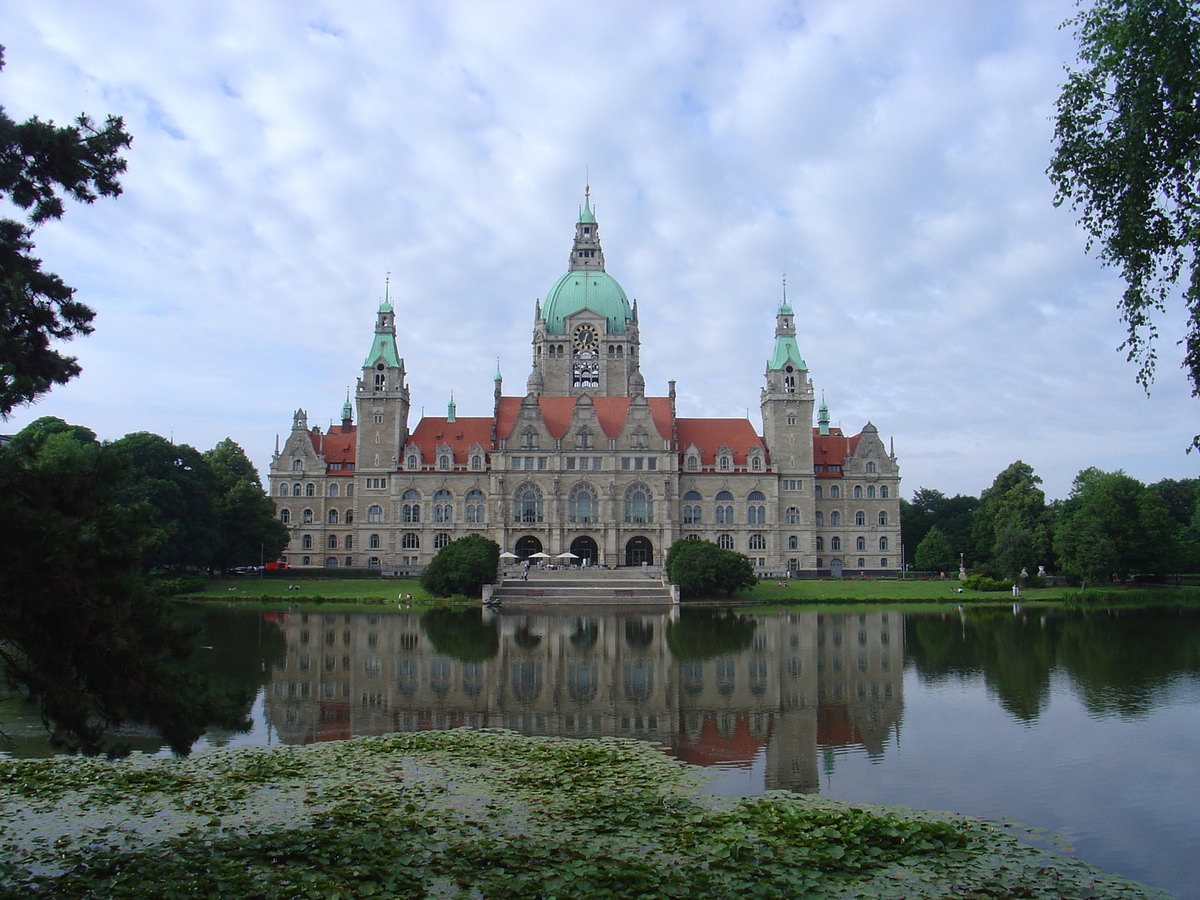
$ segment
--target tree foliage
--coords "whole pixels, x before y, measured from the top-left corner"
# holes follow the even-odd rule
[[[930,528],[916,549],[914,560],[916,568],[923,571],[944,571],[956,567],[957,559],[942,531],[935,525]]]
[[[431,595],[442,597],[458,594],[469,596],[479,596],[483,584],[492,582],[497,576],[500,548],[495,542],[480,535],[470,535],[451,542],[441,549],[421,574],[421,584]]]
[[[0,454],[0,536],[6,549],[5,575],[0,581],[0,668],[7,686],[37,704],[57,746],[87,753],[114,752],[111,730],[128,720],[145,723],[159,731],[175,750],[185,753],[209,722],[237,723],[251,698],[219,698],[181,665],[193,647],[188,633],[173,623],[163,601],[151,593],[139,567],[144,556],[159,540],[160,532],[149,504],[123,502],[122,495],[129,472],[129,458],[114,446],[101,444],[89,430],[45,417],[24,428]]]
[[[665,563],[666,573],[671,583],[678,585],[683,599],[711,596],[719,593],[728,594],[751,587],[757,583],[750,560],[745,555],[721,548],[711,542],[679,539],[669,548]]]
[[[0,109],[0,197],[28,212],[29,226],[11,219],[0,219],[0,418],[6,418],[16,406],[29,402],[56,384],[64,384],[81,371],[77,361],[54,350],[50,344],[89,333],[94,312],[74,298],[74,291],[56,275],[42,270],[41,260],[33,256],[33,227],[64,215],[64,196],[89,204],[100,196],[117,196],[120,192],[118,177],[127,167],[120,153],[132,143],[119,117],[108,117],[100,128],[87,115],[80,115],[73,126],[59,127],[34,117],[19,124]],[[3,66],[3,50],[0,46],[0,70]]]
[[[277,518],[274,504],[264,492],[259,475],[241,447],[227,437],[210,450],[203,453],[203,459],[212,473],[216,489],[216,508],[217,540],[213,563],[219,570],[277,558],[288,542],[288,530]]]
[[[1101,580],[1112,574],[1124,577],[1137,572],[1163,572],[1176,560],[1175,525],[1163,496],[1122,472],[1107,473],[1091,467],[1076,475],[1071,494],[1061,508],[1055,543],[1061,567],[1085,582]]]
[[[1039,486],[1042,481],[1030,465],[1018,460],[998,474],[991,487],[982,492],[979,503],[972,517],[972,538],[982,568],[991,573],[1010,579],[1016,578],[1022,569],[1046,564],[1050,557],[1053,514],[1046,506],[1044,493]]]
[[[1184,364],[1194,395],[1200,395],[1200,155],[1200,10],[1194,0],[1097,0],[1070,20],[1079,44],[1077,67],[1071,70],[1058,100],[1054,152],[1048,172],[1056,190],[1055,204],[1070,203],[1089,235],[1089,250],[1098,245],[1100,260],[1119,269],[1126,286],[1119,307],[1128,332],[1122,347],[1138,368],[1137,380],[1147,388],[1154,378],[1156,362],[1157,315],[1163,313],[1181,285],[1188,316],[1182,343],[1185,349]]]

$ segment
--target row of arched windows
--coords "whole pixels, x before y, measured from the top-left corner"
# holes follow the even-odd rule
[[[828,513],[828,524],[832,527],[837,527],[841,525],[840,511],[834,510]],[[854,515],[854,525],[858,527],[865,527],[867,523],[867,517],[865,511],[856,511]],[[888,524],[888,512],[880,510],[876,517],[876,525],[886,527]],[[817,510],[814,515],[814,521],[817,526],[823,526],[825,517],[824,512]]]
[[[830,538],[829,543],[829,549],[833,551],[838,551],[842,549],[842,542],[841,537],[835,535]],[[867,550],[867,538],[863,536],[858,536],[855,540],[855,549],[861,552]],[[886,552],[889,548],[889,540],[887,536],[880,536],[878,539],[878,549]],[[825,549],[825,542],[823,536],[818,536],[814,538],[814,550],[821,551]],[[790,544],[788,549],[795,549]]]
[[[304,484],[297,482],[290,485],[281,482],[278,489],[278,495],[283,497],[290,496],[303,496],[312,497],[316,496],[316,485],[312,481]],[[326,492],[328,497],[337,497],[342,496],[342,485],[338,482],[330,482],[327,486]],[[344,486],[344,496],[349,498],[354,496],[354,484],[350,482]]]
[[[875,499],[877,495],[879,499],[889,499],[890,494],[888,485],[880,485],[877,490],[875,485],[867,485],[864,489],[863,485],[854,485],[852,491],[853,499]],[[841,485],[833,484],[828,487],[829,499],[841,499],[842,493]],[[821,500],[824,496],[824,485],[818,484],[814,486],[814,497]]]

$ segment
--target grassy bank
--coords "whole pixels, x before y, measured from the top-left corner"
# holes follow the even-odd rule
[[[317,603],[415,606],[468,601],[460,597],[451,602],[430,597],[416,580],[368,578],[307,578],[297,575],[290,578],[231,577],[214,579],[188,598],[244,602],[263,601],[276,605],[281,601],[299,604]],[[936,603],[953,605],[978,602],[1007,603],[1014,599],[1007,592],[957,591],[958,580],[846,579],[815,580],[761,581],[754,589],[716,600],[769,605],[863,603]],[[1084,593],[1083,598],[1090,602],[1195,602],[1200,599],[1200,588],[1118,587]],[[1054,587],[1024,590],[1021,602],[1075,602],[1081,595],[1075,588]]]
[[[1145,898],[1165,895],[1021,842],[1008,831],[967,818],[841,803],[781,792],[737,802],[700,792],[700,771],[677,764],[652,746],[628,741],[527,738],[508,732],[457,732],[394,735],[307,746],[216,751],[179,761],[136,757],[116,763],[67,758],[0,763],[0,810],[7,824],[0,845],[0,897],[156,897],[185,896],[296,897],[591,898],[830,897]]]

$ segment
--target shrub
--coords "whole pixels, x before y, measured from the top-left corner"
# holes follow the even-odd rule
[[[745,555],[720,548],[711,542],[679,539],[668,550],[665,567],[668,578],[680,588],[681,597],[688,598],[708,596],[718,593],[729,593],[754,586],[757,582],[750,560]]]
[[[989,592],[1006,591],[1011,589],[1012,582],[992,578],[986,575],[978,574],[972,574],[962,583],[966,589]]]
[[[454,541],[442,548],[422,573],[419,583],[433,596],[446,597],[458,594],[480,597],[482,585],[495,579],[498,568],[500,548],[496,543],[480,535],[470,535]]]

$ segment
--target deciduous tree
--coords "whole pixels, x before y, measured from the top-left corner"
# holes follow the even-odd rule
[[[679,539],[669,548],[665,563],[666,574],[672,583],[679,586],[682,598],[692,598],[710,596],[720,593],[727,594],[750,587],[757,583],[750,560],[745,555],[721,548],[711,542]]]
[[[1118,306],[1128,331],[1122,347],[1138,368],[1137,380],[1148,388],[1155,375],[1158,316],[1181,297],[1188,313],[1183,336],[1184,364],[1194,395],[1200,395],[1200,35],[1200,7],[1192,0],[1096,0],[1070,20],[1079,44],[1077,67],[1071,69],[1058,101],[1054,152],[1048,173],[1057,190],[1055,204],[1070,203],[1103,262],[1119,269],[1126,286]]]

